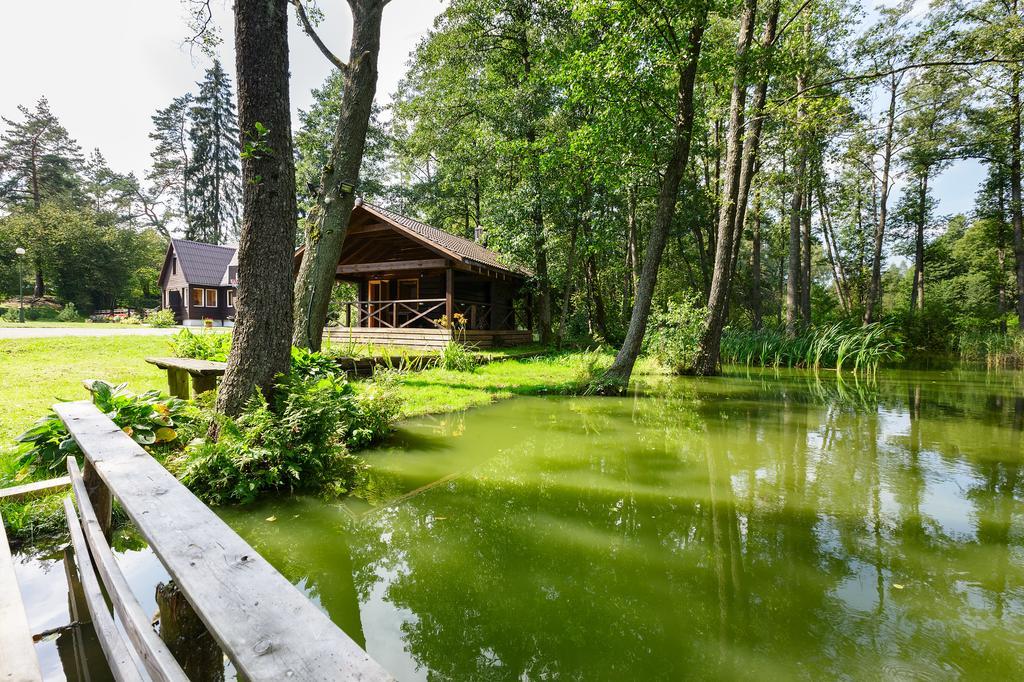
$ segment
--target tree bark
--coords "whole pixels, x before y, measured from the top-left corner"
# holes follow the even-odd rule
[[[807,324],[811,323],[812,264],[813,256],[812,250],[811,219],[813,204],[809,183],[805,179],[805,186],[803,191],[804,199],[804,204],[801,217],[803,228],[802,266],[801,285],[801,318]]]
[[[801,258],[801,218],[803,206],[803,176],[806,164],[805,152],[802,141],[797,151],[798,159],[796,164],[794,176],[793,193],[790,203],[786,297],[786,331],[789,336],[795,336],[801,298],[800,285],[802,277]],[[798,78],[798,89],[803,87],[802,78]],[[802,117],[798,113],[798,119]]]
[[[674,217],[681,180],[689,161],[694,115],[694,89],[703,39],[708,21],[708,5],[702,4],[689,33],[684,62],[680,65],[677,89],[677,108],[674,124],[674,136],[671,156],[662,179],[657,208],[645,254],[627,334],[613,363],[603,378],[606,390],[620,392],[626,390],[635,363],[640,351],[649,316],[665,243]]]
[[[913,286],[911,294],[910,309],[911,313],[923,311],[924,302],[924,237],[927,218],[927,209],[926,205],[928,176],[926,171],[919,179],[918,193],[919,207],[915,232],[915,264],[913,279]]]
[[[636,187],[631,185],[627,191],[627,238],[625,284],[624,289],[622,315],[624,319],[628,315],[635,298],[639,274],[637,232],[637,220],[636,216],[637,206]]]
[[[751,266],[751,298],[750,302],[752,318],[753,329],[762,329],[762,271],[761,258],[762,240],[761,231],[763,215],[760,194],[755,199],[752,241]]]
[[[881,182],[878,218],[874,238],[874,248],[872,256],[872,268],[863,322],[868,325],[876,320],[876,310],[881,292],[881,274],[882,254],[888,211],[888,200],[890,188],[890,176],[898,87],[899,81],[897,77],[893,76],[890,85],[890,97],[883,157],[883,169]]]
[[[1010,164],[1010,208],[1014,237],[1015,269],[1017,289],[1016,307],[1018,318],[1018,328],[1024,331],[1024,204],[1022,200],[1022,149],[1020,73],[1016,71],[1011,78],[1011,106],[1012,110]]]
[[[714,268],[707,308],[707,319],[692,370],[698,375],[711,375],[718,372],[721,333],[725,323],[733,264],[735,260],[733,246],[736,239],[737,202],[740,193],[744,151],[743,133],[748,64],[747,54],[752,41],[757,4],[757,0],[744,0],[736,47],[736,61],[731,88],[724,182],[720,199]]]
[[[289,95],[288,0],[235,0],[235,28],[239,123],[243,144],[256,147],[242,159],[242,225],[239,239],[236,300],[237,316],[226,372],[218,395],[217,409],[224,414],[237,415],[257,389],[269,398],[277,375],[289,372],[292,323],[292,290],[293,252],[297,213]],[[267,131],[264,139],[260,140],[257,123]]]
[[[331,151],[321,179],[318,201],[307,224],[305,239],[306,249],[295,284],[293,345],[319,351],[335,279],[336,270],[355,199],[355,191],[358,181],[377,82],[377,72],[382,14],[388,0],[349,0],[353,18],[353,31],[348,64],[343,64],[342,102]]]

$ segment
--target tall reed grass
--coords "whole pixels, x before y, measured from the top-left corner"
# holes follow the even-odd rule
[[[957,340],[958,349],[961,360],[968,362],[985,363],[988,368],[1024,368],[1024,333],[1016,332],[1003,333],[997,332],[967,332],[960,335]]]
[[[758,330],[729,327],[724,331],[721,346],[721,359],[725,363],[773,367],[799,367],[813,369],[828,368],[840,372],[848,368],[854,373],[874,373],[880,364],[903,360],[903,342],[889,323],[875,323],[863,326],[838,323],[826,326],[806,328],[794,337],[788,336],[782,328],[763,328]]]

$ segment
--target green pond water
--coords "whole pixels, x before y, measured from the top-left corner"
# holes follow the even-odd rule
[[[386,446],[367,454],[371,478],[361,498],[338,503],[301,497],[222,512],[222,517],[400,680],[960,679],[1024,679],[1024,377],[1019,373],[955,372],[887,372],[869,385],[791,372],[739,373],[711,380],[643,378],[635,395],[624,398],[520,398],[468,412],[404,422]],[[148,550],[135,548],[120,555],[133,586],[147,606],[162,570]],[[23,556],[18,578],[45,586],[55,558]],[[58,621],[67,597],[51,574],[48,588],[51,620]],[[61,672],[53,641],[39,645],[54,680]]]

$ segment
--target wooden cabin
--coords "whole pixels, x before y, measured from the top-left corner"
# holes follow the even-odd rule
[[[477,242],[447,232],[374,205],[357,200],[337,267],[336,280],[356,285],[357,298],[343,303],[340,326],[328,328],[324,333],[334,341],[423,348],[440,348],[454,337],[472,346],[485,347],[529,343],[533,337],[529,297],[524,286],[530,272],[504,264],[498,254]],[[296,272],[305,251],[298,249],[295,259]],[[452,326],[457,314],[466,322]]]
[[[237,247],[213,245],[181,239],[170,239],[158,282],[162,292],[161,308],[173,310],[177,323],[189,326],[203,326],[207,319],[215,326],[233,326],[236,312],[234,299],[237,282]]]

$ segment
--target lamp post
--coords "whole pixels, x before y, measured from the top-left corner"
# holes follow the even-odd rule
[[[24,287],[23,268],[23,258],[26,253],[24,248],[19,247],[14,251],[18,257],[19,287],[19,294],[20,298],[19,307],[19,324],[25,324],[24,307],[24,295],[23,291]]]

